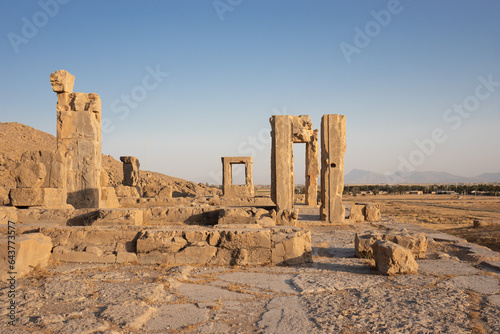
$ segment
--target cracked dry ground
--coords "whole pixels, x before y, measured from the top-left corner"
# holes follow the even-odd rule
[[[389,277],[377,274],[368,260],[354,258],[354,234],[383,229],[398,229],[399,225],[387,219],[382,223],[345,226],[312,226],[314,261],[311,265],[288,267],[202,267],[180,266],[175,267],[138,265],[53,264],[47,269],[18,280],[17,323],[15,327],[8,325],[6,305],[8,287],[4,282],[0,287],[1,299],[3,303],[0,332],[5,333],[496,333],[500,332],[500,277],[498,271],[489,270],[467,260],[467,256],[453,242],[453,238],[442,237],[430,242],[426,260],[419,260],[419,274]],[[403,224],[409,230],[422,231],[420,226]]]

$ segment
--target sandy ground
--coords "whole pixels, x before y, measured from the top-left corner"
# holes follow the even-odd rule
[[[217,267],[112,265],[51,263],[51,267],[16,281],[16,325],[11,327],[8,323],[7,296],[10,286],[0,282],[1,310],[0,333],[354,333],[500,333],[500,254],[449,235],[429,229],[417,224],[411,224],[384,217],[383,222],[333,226],[325,226],[320,223],[301,220],[300,224],[312,228],[314,263],[309,265],[286,267]],[[403,230],[426,233],[430,241],[426,259],[418,260],[419,274],[389,277],[378,274],[370,261],[354,257],[354,234],[373,231],[391,230]],[[310,219],[318,211],[302,208],[301,218]]]

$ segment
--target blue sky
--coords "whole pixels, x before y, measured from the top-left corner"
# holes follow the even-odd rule
[[[56,126],[56,95],[51,90],[49,74],[62,68],[76,76],[74,91],[99,93],[102,100],[103,132],[103,153],[117,158],[121,155],[137,155],[143,168],[199,182],[220,183],[221,156],[254,156],[254,183],[270,183],[269,117],[274,114],[310,115],[316,129],[323,114],[345,114],[347,119],[347,147],[345,170],[362,169],[383,173],[400,170],[443,171],[465,176],[500,171],[500,1],[311,1],[217,0],[139,1],[53,0],[31,1],[4,0],[0,5],[0,57],[2,102],[0,106],[0,122],[21,122],[55,135]],[[297,183],[303,183],[304,145],[294,144]]]

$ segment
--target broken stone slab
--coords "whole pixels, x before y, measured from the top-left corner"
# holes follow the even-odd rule
[[[41,206],[45,207],[60,208],[66,207],[66,193],[64,189],[60,188],[17,188],[15,189],[11,189],[10,193],[10,197],[12,206],[21,207]]]
[[[18,221],[18,218],[17,209],[12,207],[0,207],[0,225],[4,225],[3,224],[7,225],[9,221],[16,222]]]
[[[365,217],[363,211],[365,207],[364,205],[356,204],[352,204],[350,210],[350,214],[348,218],[354,222],[361,222],[365,220]]]
[[[174,189],[170,186],[165,186],[161,188],[158,194],[158,197],[165,198],[172,198],[173,190]]]
[[[17,164],[17,165],[14,171],[16,183],[16,188],[39,188],[44,184],[45,178],[47,174],[45,166],[41,163],[33,161],[25,161]]]
[[[175,264],[201,264],[208,263],[216,256],[217,252],[217,248],[213,246],[205,245],[200,246],[189,246],[181,250],[175,254]]]
[[[371,222],[376,222],[381,220],[380,204],[366,204],[363,211],[364,215],[366,221]]]
[[[84,226],[62,226],[52,227],[41,227],[39,232],[50,237],[55,246],[64,246],[70,250],[85,251],[92,246],[96,246],[106,253],[111,254],[123,251],[135,253],[136,249],[136,241],[140,228],[131,226],[117,228]]]
[[[123,185],[119,185],[115,187],[116,195],[117,197],[124,198],[140,198],[139,191],[138,193],[137,187],[132,187]]]
[[[71,93],[73,92],[75,77],[68,72],[64,70],[59,70],[50,74],[50,80],[52,87],[53,91],[57,93]]]
[[[186,206],[181,206],[179,207],[153,207],[144,209],[144,221],[148,224],[153,225],[170,225],[173,223],[180,223],[193,224],[195,223],[203,225],[214,225],[218,222],[219,216],[219,209],[209,206],[202,207]]]
[[[10,189],[7,189],[3,187],[0,187],[0,207],[10,205],[10,199],[9,195]]]
[[[401,233],[393,233],[385,234],[371,233],[359,236],[356,232],[355,239],[355,256],[359,258],[373,258],[373,252],[372,245],[379,240],[384,240],[393,242],[411,250],[415,257],[419,259],[425,258],[428,242],[426,235],[423,233],[407,233],[403,232]]]
[[[140,178],[139,173],[139,169],[140,165],[139,161],[136,157],[130,156],[121,156],[120,159],[123,163],[123,172],[124,174],[123,185],[128,186],[135,187],[138,183]]]
[[[357,222],[365,221],[372,222],[380,221],[381,217],[380,204],[362,203],[356,203],[351,206],[351,212],[349,217],[352,221]]]
[[[138,262],[137,256],[135,253],[124,251],[118,251],[116,255],[116,263],[133,263]]]
[[[65,262],[84,263],[116,263],[116,256],[113,254],[99,254],[92,250],[88,251],[73,251],[70,247],[66,246],[56,246],[53,250],[52,257],[56,260]]]
[[[275,228],[271,228],[273,231],[272,240],[273,244],[272,251],[272,264],[285,264],[290,265],[313,262],[312,261],[311,232],[301,229],[281,229],[277,227]]]
[[[9,272],[15,272],[16,279],[25,275],[36,267],[45,268],[51,255],[51,252],[53,245],[50,238],[40,233],[31,233],[16,236],[15,239],[8,239],[8,236],[5,236],[0,239],[0,248],[1,252],[0,257],[0,278],[3,282],[10,276]],[[9,251],[14,250],[10,247],[15,247],[15,258],[9,258]],[[8,242],[14,240],[14,244]],[[13,259],[15,263],[11,263]]]
[[[39,151],[27,151],[22,154],[21,158],[21,162],[25,162],[29,161],[37,163],[41,163],[45,166],[46,172],[45,180],[41,186],[43,188],[64,188],[66,185],[66,160],[64,156],[61,152],[47,151]]]
[[[224,208],[219,210],[219,215],[218,224],[222,225],[231,224],[257,224],[259,220],[263,217],[269,217],[270,219],[270,214],[268,210],[255,208]]]
[[[418,265],[414,258],[412,252],[408,249],[392,242],[388,241],[378,240],[372,245],[375,262],[379,272],[386,275],[405,274],[416,274],[418,270]]]
[[[297,209],[285,209],[281,211],[281,213],[276,218],[277,223],[279,223],[279,225],[290,226],[295,226],[297,223],[299,215],[299,213]]]
[[[103,187],[105,188],[101,188],[101,191],[100,208],[105,208],[109,209],[114,208],[119,208],[120,206],[115,190],[115,188],[111,187]]]
[[[139,209],[100,209],[97,215],[96,220],[91,223],[91,225],[96,226],[139,226],[143,224],[144,217],[143,211]]]

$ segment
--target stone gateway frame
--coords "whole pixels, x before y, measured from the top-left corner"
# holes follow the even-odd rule
[[[254,189],[252,173],[253,157],[222,157],[223,173],[223,196],[234,197],[254,197]],[[245,164],[245,185],[232,185],[232,164]]]

